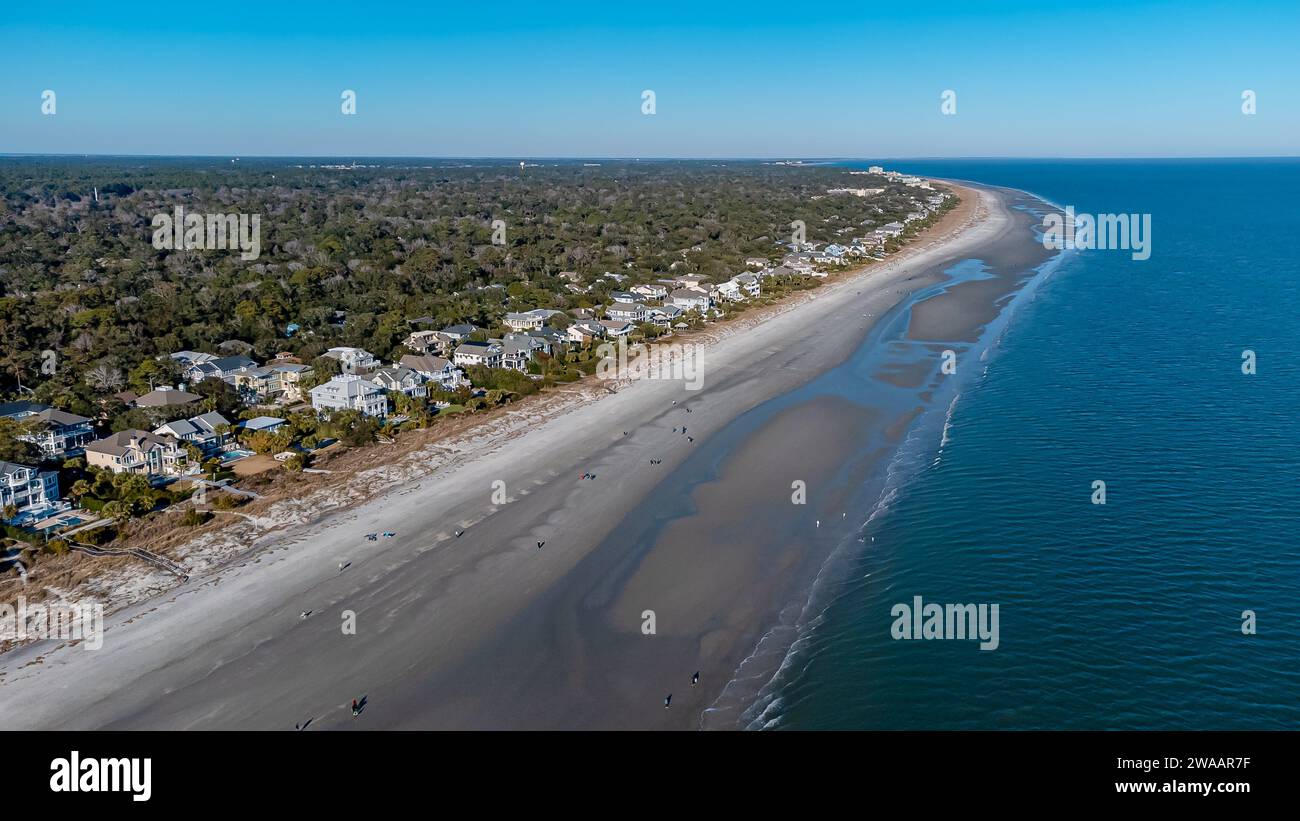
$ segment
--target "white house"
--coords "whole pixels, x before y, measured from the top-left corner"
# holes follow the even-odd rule
[[[485,342],[463,342],[456,348],[453,358],[455,364],[465,366],[484,365],[488,367],[500,367],[503,352],[500,346]]]
[[[759,277],[753,274],[738,274],[733,280],[740,288],[743,294],[747,297],[757,297],[761,295],[761,285]]]
[[[710,299],[707,293],[691,289],[684,288],[673,291],[669,296],[666,304],[670,304],[685,310],[696,310],[700,312],[707,311],[710,306]]]
[[[0,512],[12,505],[16,510],[16,515],[3,521],[17,523],[31,519],[38,519],[69,506],[63,503],[59,500],[58,473],[53,471],[43,472],[33,467],[0,460]]]
[[[274,433],[282,428],[287,424],[287,420],[278,417],[264,416],[260,416],[243,422],[239,425],[243,430],[251,432],[259,432]]]
[[[605,335],[612,338],[627,336],[634,329],[632,323],[620,320],[601,320],[599,324],[605,329]]]
[[[566,330],[567,338],[569,342],[583,343],[605,336],[605,328],[597,322],[583,320],[573,323]]]
[[[719,298],[732,301],[741,299],[741,285],[733,279],[721,283],[717,286],[716,293]]]
[[[541,328],[545,320],[545,316],[533,311],[518,313],[510,312],[505,315],[504,324],[513,331],[521,331]]]
[[[607,318],[612,319],[633,322],[640,322],[645,320],[646,314],[646,306],[640,303],[615,302],[606,310]]]
[[[383,389],[371,381],[352,374],[335,375],[328,381],[311,389],[311,404],[316,411],[356,410],[366,415],[382,418],[387,415],[387,399]]]
[[[651,283],[647,284],[638,285],[630,289],[632,293],[638,296],[649,299],[662,299],[668,295],[668,288],[663,285]]]

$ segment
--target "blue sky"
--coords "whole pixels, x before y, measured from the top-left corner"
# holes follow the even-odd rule
[[[595,3],[97,3],[9,3],[0,16],[0,152],[340,156],[666,157],[1269,156],[1300,155],[1300,2],[1051,4],[1042,2],[738,3],[627,3]],[[340,114],[342,90],[357,92],[357,115]],[[41,115],[41,92],[57,92],[57,114]],[[956,91],[957,114],[940,114],[941,93]],[[1256,91],[1257,114],[1241,114],[1241,93]],[[656,92],[656,114],[641,114],[643,89]]]

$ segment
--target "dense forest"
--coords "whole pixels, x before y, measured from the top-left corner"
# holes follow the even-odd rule
[[[495,327],[504,313],[540,307],[566,309],[602,304],[612,283],[592,281],[608,270],[628,276],[621,288],[673,273],[699,273],[719,281],[743,270],[746,257],[780,258],[793,220],[804,220],[809,242],[841,242],[911,211],[916,191],[878,177],[850,176],[846,168],[742,162],[631,161],[516,163],[501,161],[372,160],[333,166],[307,159],[117,158],[48,158],[0,157],[0,398],[32,398],[90,416],[108,395],[128,388],[140,392],[175,376],[156,356],[183,349],[247,353],[261,362],[284,350],[311,361],[332,345],[358,345],[387,360],[396,352],[416,317],[432,317],[436,327],[459,322]],[[260,257],[245,261],[237,250],[167,250],[153,247],[153,218],[181,206],[189,213],[260,214]],[[826,196],[827,189],[848,185],[886,188],[876,197]],[[561,271],[579,272],[589,293],[566,292]],[[492,242],[495,220],[505,222],[504,244]]]

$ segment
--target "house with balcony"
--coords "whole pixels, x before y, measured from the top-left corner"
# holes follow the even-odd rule
[[[381,368],[369,376],[369,380],[378,385],[389,393],[401,393],[411,397],[422,398],[427,397],[428,393],[424,378],[415,370],[400,366]]]
[[[115,473],[130,473],[146,475],[152,482],[165,477],[183,475],[189,468],[186,453],[179,440],[169,435],[157,435],[144,430],[127,429],[87,444],[85,448],[85,456],[88,466],[109,470]]]
[[[684,288],[672,291],[666,303],[680,308],[685,311],[694,310],[703,313],[709,309],[711,300],[708,294],[697,290]]]
[[[534,359],[536,353],[543,350],[545,346],[542,341],[530,336],[522,334],[507,334],[502,340],[491,340],[502,348],[502,358],[501,367],[523,372],[527,370],[528,366]]]
[[[606,315],[608,319],[618,320],[635,323],[645,321],[646,315],[646,305],[639,303],[615,302],[606,309]]]
[[[635,295],[645,299],[660,300],[666,297],[669,292],[668,288],[661,284],[651,283],[634,286],[630,291]]]
[[[504,318],[504,325],[513,331],[524,331],[542,328],[548,314],[534,310],[525,312],[508,312]]]
[[[402,345],[418,354],[424,355],[443,351],[448,341],[439,331],[431,330],[420,330],[412,333],[405,338]]]
[[[340,410],[356,410],[365,415],[381,418],[386,417],[388,410],[388,401],[383,388],[373,382],[353,374],[341,374],[333,377],[328,381],[311,389],[310,393],[312,406],[319,413]]]
[[[732,279],[739,286],[744,298],[753,298],[761,295],[761,282],[758,276],[748,273],[742,273]]]
[[[34,467],[0,460],[0,517],[5,523],[20,524],[37,520],[71,506],[59,499],[58,473],[53,471],[41,471]],[[12,507],[13,516],[3,516]]]
[[[259,367],[243,369],[227,376],[226,380],[237,389],[246,402],[255,403],[277,402],[284,403],[294,403],[302,401],[303,397],[300,382],[314,373],[312,366],[296,363],[282,362]]]
[[[450,360],[442,357],[430,355],[404,355],[397,363],[399,367],[410,369],[418,374],[426,381],[433,384],[435,388],[445,390],[454,390],[464,383],[463,372],[456,368]]]
[[[566,341],[576,343],[588,343],[594,340],[605,336],[605,328],[597,322],[585,320],[572,323],[566,330]]]
[[[501,347],[490,342],[467,342],[460,343],[454,352],[453,360],[456,365],[465,366],[483,365],[489,367],[500,367],[503,351]]]
[[[681,308],[673,305],[665,305],[650,307],[647,311],[647,320],[657,326],[664,328],[670,328],[681,316],[684,312]]]
[[[225,445],[231,429],[231,423],[218,412],[210,412],[187,419],[174,420],[152,431],[155,436],[169,436],[181,442],[195,445],[206,455],[217,452]]]
[[[85,444],[94,438],[93,426],[90,419],[39,403],[28,401],[21,401],[0,405],[0,418],[10,418],[31,428],[31,432],[18,435],[18,439],[35,444],[40,450],[43,459],[54,460],[80,455]]]

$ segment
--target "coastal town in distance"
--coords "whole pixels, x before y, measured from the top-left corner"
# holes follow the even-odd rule
[[[797,8],[767,2],[638,8],[589,3],[247,4],[162,13],[79,1],[0,12],[8,69],[0,74],[0,738],[11,742],[12,810],[193,807],[346,812],[383,800],[413,802],[444,783],[530,797],[572,781],[669,783],[656,798],[682,803],[711,744],[737,768],[782,765],[800,781],[846,741],[863,750],[850,764],[878,794],[1003,807],[1057,800],[1133,804],[1131,793],[1192,796],[1220,808],[1281,793],[1300,716],[1300,578],[1293,428],[1300,308],[1294,237],[1300,218],[1300,8],[1275,0],[1231,8],[1215,1],[1104,3],[1066,10],[1007,2]]]

